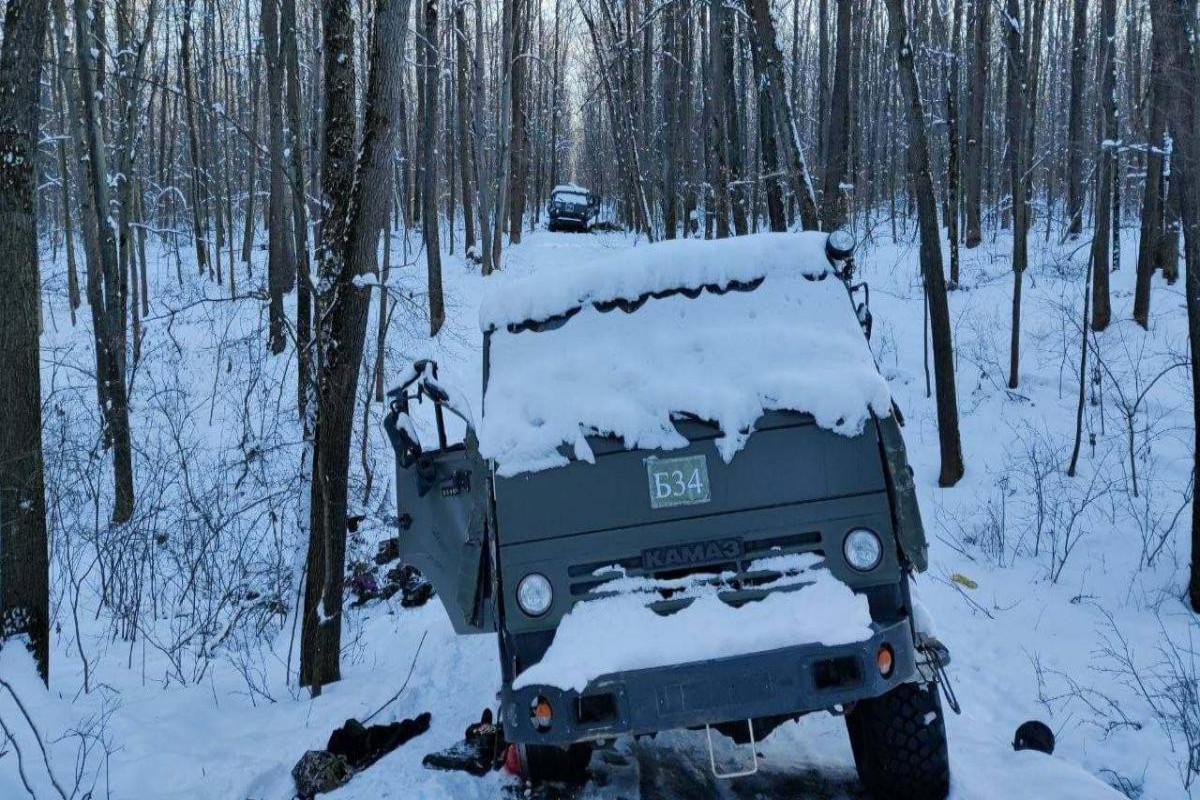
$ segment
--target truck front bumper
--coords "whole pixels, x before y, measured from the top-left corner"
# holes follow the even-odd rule
[[[869,639],[845,645],[804,644],[748,655],[604,675],[591,681],[582,693],[541,685],[527,686],[515,691],[506,682],[502,694],[502,716],[505,735],[509,742],[536,744],[562,744],[613,737],[622,734],[642,734],[767,717],[796,716],[878,696],[916,676],[916,655],[908,620],[873,626],[874,634]],[[534,726],[530,711],[540,698],[548,702],[554,714],[550,726],[543,730]],[[886,645],[892,650],[894,667],[886,678],[880,674],[876,659],[880,648]]]

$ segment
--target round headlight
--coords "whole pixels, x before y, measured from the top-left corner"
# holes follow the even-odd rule
[[[545,613],[551,606],[553,599],[553,591],[549,580],[543,575],[536,573],[532,573],[522,578],[517,587],[517,601],[519,606],[527,615],[536,617]]]
[[[878,566],[882,558],[882,544],[878,535],[869,529],[859,528],[849,532],[844,541],[843,551],[847,562],[855,569],[861,571],[869,571]]]

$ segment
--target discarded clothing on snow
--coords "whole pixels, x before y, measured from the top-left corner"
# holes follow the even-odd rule
[[[430,728],[431,714],[426,712],[413,719],[408,719],[385,725],[366,726],[352,718],[331,734],[325,750],[308,750],[291,771],[299,800],[311,800],[318,794],[333,791],[348,782],[352,777],[408,741],[426,732]]]
[[[448,748],[426,755],[423,760],[423,765],[427,768],[446,771],[464,771],[479,778],[502,765],[507,746],[503,739],[502,731],[493,722],[492,709],[485,709],[479,723],[473,724],[466,729],[463,740]]]

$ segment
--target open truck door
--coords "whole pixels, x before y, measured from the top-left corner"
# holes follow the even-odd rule
[[[437,382],[435,362],[419,360],[401,386],[389,393],[390,407],[383,424],[396,455],[396,498],[399,551],[404,561],[416,567],[431,582],[457,633],[490,633],[496,630],[492,586],[494,574],[491,549],[490,476],[487,463],[479,456],[472,421],[451,404],[449,395]],[[412,401],[420,403],[427,399],[434,403],[438,432],[438,448],[429,450],[423,449],[409,413]],[[449,446],[445,440],[444,410],[448,410],[467,423],[466,441]]]

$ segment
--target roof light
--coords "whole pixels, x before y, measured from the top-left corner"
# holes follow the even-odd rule
[[[843,229],[838,229],[829,233],[826,242],[825,248],[827,256],[834,261],[844,261],[852,256],[856,245],[854,237],[847,231]]]

